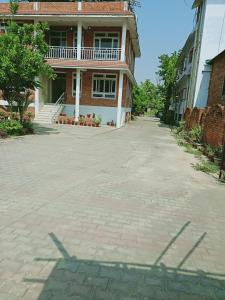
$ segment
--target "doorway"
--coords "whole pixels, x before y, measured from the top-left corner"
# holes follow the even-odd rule
[[[57,76],[55,80],[52,80],[52,103],[56,103],[58,99],[59,99],[62,94],[66,92],[66,73],[56,73]]]

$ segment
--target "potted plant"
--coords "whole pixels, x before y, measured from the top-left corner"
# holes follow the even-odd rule
[[[96,127],[99,127],[101,123],[102,119],[101,120],[101,116],[97,116],[99,117],[95,117],[94,122]]]
[[[83,116],[80,116],[79,119],[79,125],[82,126],[84,125],[85,120]]]

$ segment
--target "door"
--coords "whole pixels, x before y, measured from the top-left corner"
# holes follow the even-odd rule
[[[56,73],[57,77],[55,80],[52,80],[52,103],[56,103],[58,99],[59,99],[62,94],[66,92],[66,73]]]

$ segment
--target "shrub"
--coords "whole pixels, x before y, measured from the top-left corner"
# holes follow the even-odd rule
[[[195,126],[197,127],[193,127],[189,132],[189,136],[192,142],[201,143],[202,141],[202,128],[199,126]]]
[[[15,120],[7,120],[0,122],[0,130],[6,131],[5,132],[9,135],[21,135],[22,133],[22,129],[23,127],[19,121]]]

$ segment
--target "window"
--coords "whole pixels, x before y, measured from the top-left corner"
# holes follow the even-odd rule
[[[50,36],[50,42],[51,46],[66,47],[67,45],[67,35],[66,31],[51,31]]]
[[[73,78],[72,89],[72,93],[73,97],[76,97],[76,73],[73,73]],[[82,95],[82,75],[81,73],[80,84],[80,95]]]
[[[92,95],[95,98],[116,99],[116,86],[117,76],[112,74],[94,74],[93,76]]]
[[[95,33],[94,40],[94,46],[95,48],[106,49],[119,48],[119,33]]]

